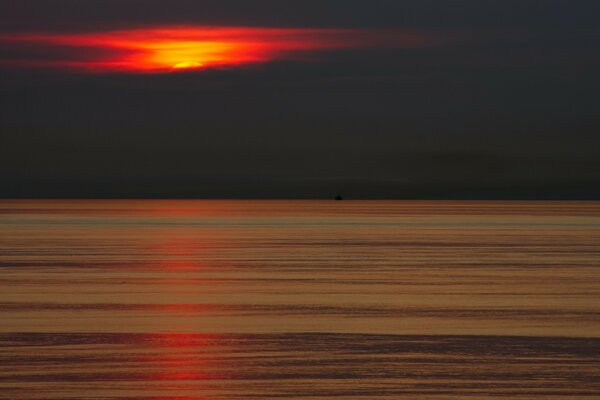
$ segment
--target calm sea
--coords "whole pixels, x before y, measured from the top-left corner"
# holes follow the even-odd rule
[[[170,201],[0,201],[0,399],[148,399],[159,400],[244,399],[600,399],[600,202]]]

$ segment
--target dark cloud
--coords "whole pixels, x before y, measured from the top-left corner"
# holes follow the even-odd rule
[[[476,28],[521,27],[532,29],[595,28],[597,24],[597,14],[600,9],[598,2],[594,0],[418,0],[401,1],[395,0],[304,0],[300,1],[260,0],[173,0],[167,3],[163,0],[3,0],[0,6],[0,20],[5,29],[43,30],[100,29],[122,25],[129,27],[133,24],[143,25],[161,23],[178,24],[182,23],[228,25],[234,24],[266,26],[379,27],[402,27],[467,29]]]

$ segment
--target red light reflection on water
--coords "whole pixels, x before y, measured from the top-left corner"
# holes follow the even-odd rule
[[[160,392],[173,392],[182,393],[178,396],[164,397],[166,399],[182,399],[188,394],[194,394],[194,399],[198,399],[198,393],[209,390],[210,381],[225,379],[222,350],[218,343],[221,336],[209,334],[163,333],[150,335],[151,339],[143,345],[150,347],[150,354],[141,355],[137,360],[150,371],[144,374],[144,380],[153,386],[153,390]]]

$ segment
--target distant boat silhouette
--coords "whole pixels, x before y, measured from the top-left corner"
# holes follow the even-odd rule
[[[341,194],[337,194],[335,197],[335,200],[338,201],[342,201],[343,199],[342,195]]]

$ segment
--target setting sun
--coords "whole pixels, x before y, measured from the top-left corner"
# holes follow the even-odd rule
[[[13,60],[12,65],[22,65],[28,67],[50,67],[75,69],[87,72],[127,72],[160,73],[174,71],[226,66],[237,66],[253,63],[267,62],[284,58],[298,59],[305,53],[330,49],[350,48],[363,45],[365,33],[355,30],[332,29],[276,28],[215,27],[187,27],[183,26],[124,30],[93,33],[25,33],[0,36],[0,42],[21,43],[35,51],[42,46],[44,50],[39,59],[31,57],[26,60]],[[46,52],[55,52],[63,58],[46,59]]]
[[[183,61],[173,65],[173,69],[194,69],[199,68],[204,66],[204,64],[197,61]]]
[[[413,47],[434,46],[448,39],[420,32],[379,30],[325,28],[286,28],[211,26],[165,26],[94,32],[80,32],[58,33],[36,32],[0,33],[0,44],[18,49],[18,57],[0,60],[0,67],[43,68],[65,69],[88,73],[167,73],[179,71],[211,68],[232,67],[283,60],[317,60],[326,51],[383,46],[409,48]]]
[[[210,65],[226,64],[241,60],[239,53],[241,49],[247,47],[241,43],[235,43],[204,41],[170,41],[159,41],[139,44],[139,48],[144,50],[139,55],[135,55],[130,58],[130,63],[144,69],[162,69],[169,68],[182,70],[185,69],[195,69]]]

